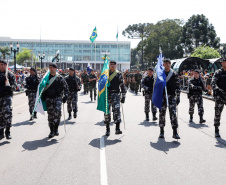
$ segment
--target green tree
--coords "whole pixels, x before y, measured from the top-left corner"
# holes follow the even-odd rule
[[[32,50],[26,48],[22,48],[22,52],[21,50],[16,56],[16,59],[19,64],[22,65],[23,65],[25,61],[31,61],[32,57]]]
[[[130,25],[122,32],[123,36],[125,36],[129,38],[130,39],[141,39],[140,46],[142,47],[138,48],[141,50],[141,56],[140,60],[142,69],[144,68],[143,55],[144,54],[143,49],[144,44],[143,41],[146,36],[147,36],[147,32],[148,32],[147,28],[149,25],[149,23],[141,23],[137,24]]]
[[[215,48],[219,48],[220,39],[221,38],[217,37],[213,24],[209,24],[209,20],[202,14],[201,15],[197,14],[199,15],[193,15],[192,18],[191,16],[183,27],[182,32],[182,36],[180,40],[184,48],[186,53],[191,53],[196,48],[200,46],[201,45],[206,45]]]
[[[208,46],[199,46],[199,47],[195,49],[191,56],[192,57],[198,57],[202,59],[206,59],[219,58],[220,56],[219,52],[215,49]]]
[[[137,57],[138,53],[136,47],[134,50],[132,47],[131,52],[131,66],[135,65],[138,61],[138,55]]]
[[[159,54],[159,49],[161,46],[161,49],[166,58],[174,59],[183,57],[183,49],[180,42],[182,24],[184,23],[181,20],[177,19],[167,19],[158,22],[154,25],[149,25],[148,29],[147,27],[148,32],[148,36],[144,41],[145,48],[144,51],[145,58],[149,61],[149,65],[157,59],[157,55]],[[140,47],[138,43],[138,48]]]
[[[0,47],[0,52],[2,55],[3,59],[6,59],[6,56],[9,56],[11,53],[11,51],[9,47],[7,46],[3,47]]]

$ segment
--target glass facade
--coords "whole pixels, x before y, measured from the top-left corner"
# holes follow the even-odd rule
[[[109,41],[109,42],[105,41],[101,42],[100,40],[95,43],[91,43],[90,41],[80,41],[48,40],[32,40],[22,39],[11,39],[7,37],[0,37],[0,46],[9,46],[11,41],[16,49],[16,44],[18,41],[20,45],[20,49],[25,48],[32,49],[34,54],[37,58],[39,53],[45,53],[45,59],[42,61],[45,63],[51,61],[57,50],[60,50],[60,54],[61,62],[70,63],[87,63],[87,62],[99,64],[103,63],[102,57],[103,53],[107,51],[110,55],[109,56],[111,60],[119,61],[118,63],[128,64],[127,67],[130,63],[130,42],[118,41],[120,42],[112,41],[114,42]],[[12,56],[9,58],[12,59]],[[102,65],[97,65],[100,66]]]

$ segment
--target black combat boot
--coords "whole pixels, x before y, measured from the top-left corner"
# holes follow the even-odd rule
[[[190,123],[194,122],[193,121],[193,114],[190,114],[189,124]]]
[[[164,127],[160,127],[160,133],[159,138],[164,138]]]
[[[74,118],[77,118],[77,112],[74,112],[74,116],[73,114]]]
[[[175,126],[173,129],[173,138],[176,139],[180,139],[180,137],[177,132],[177,128]]]
[[[30,121],[34,120],[33,119],[32,112],[30,112]]]
[[[5,133],[6,139],[9,139],[7,140],[12,139],[11,135],[10,134],[10,127],[6,127]]]
[[[50,133],[48,137],[50,138],[54,137],[54,126],[52,124],[50,127]]]
[[[54,134],[55,136],[59,136],[58,127],[59,127],[59,123],[56,123],[54,127]]]
[[[91,97],[91,101],[93,101],[93,97],[91,95],[90,99]]]
[[[110,136],[110,124],[108,122],[106,125],[106,132],[105,136]]]
[[[120,129],[120,123],[117,122],[116,125],[116,130],[115,134],[117,135],[122,134],[122,131]]]
[[[221,137],[219,133],[219,127],[217,126],[215,126],[215,137]]]
[[[200,122],[198,123],[205,123],[207,121],[203,119],[203,115],[200,115]]]
[[[156,117],[156,113],[153,113],[153,121],[155,121],[159,118]]]
[[[84,96],[86,93],[86,91],[84,91]]]
[[[72,119],[71,118],[71,112],[68,112],[69,114],[68,120]]]
[[[149,112],[145,112],[146,116],[146,121],[149,121]]]
[[[3,128],[1,129],[0,130],[0,140],[4,138],[4,128]]]
[[[94,96],[94,100],[96,100],[96,96]]]
[[[37,112],[34,112],[34,118],[38,119],[37,118]]]

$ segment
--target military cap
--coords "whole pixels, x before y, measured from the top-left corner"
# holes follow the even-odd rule
[[[163,62],[165,62],[163,63],[167,62],[171,63],[170,59],[166,58],[166,60],[165,58]]]
[[[68,69],[74,71],[75,71],[75,69],[71,67],[71,68]]]
[[[51,63],[50,62],[49,67],[51,66],[55,68],[57,68],[57,65],[55,63]]]
[[[4,59],[0,59],[0,63],[2,63],[7,64],[7,63]]]
[[[226,61],[226,58],[221,58],[221,62],[222,62]]]
[[[155,70],[151,67],[150,67],[147,69],[153,71]]]
[[[112,60],[109,62],[112,63],[117,64],[116,61]]]
[[[194,72],[200,73],[200,70],[199,69],[195,69]]]
[[[30,70],[34,71],[36,74],[36,69],[33,67],[31,67]]]

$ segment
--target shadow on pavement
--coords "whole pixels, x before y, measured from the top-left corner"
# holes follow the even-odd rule
[[[72,125],[76,123],[75,121],[71,121],[65,120],[65,124],[68,125]],[[64,126],[64,121],[61,121],[59,125],[60,126]],[[74,119],[73,117],[72,119]]]
[[[87,102],[80,102],[83,103],[88,104],[97,103],[94,101],[91,101]]]
[[[108,146],[116,144],[122,142],[122,141],[118,139],[112,140],[108,140],[105,136],[105,147]]]
[[[224,139],[220,138],[216,138],[217,141],[215,146],[221,148],[226,148],[226,141]]]
[[[195,122],[190,123],[189,124],[188,123],[189,127],[193,127],[197,129],[208,127],[210,127],[208,125],[204,124],[198,124],[200,123],[196,124]]]
[[[94,125],[104,126],[105,126],[105,125],[104,121],[100,121],[102,122],[98,122]],[[114,122],[112,122],[111,121],[110,126],[113,126],[114,124]]]
[[[31,151],[35,150],[39,148],[46,147],[50,146],[54,144],[56,144],[59,142],[55,139],[51,139],[51,141],[48,137],[40,140],[29,141],[25,142],[22,146],[25,150]]]
[[[167,154],[167,153],[170,149],[177,148],[180,144],[180,142],[174,141],[170,142],[166,142],[165,139],[161,139],[159,138],[157,142],[158,143],[154,143],[150,142],[151,147],[152,147],[157,150],[162,151]]]
[[[32,125],[37,122],[33,121],[22,121],[24,122],[20,122],[12,125],[14,127],[16,127],[26,125]]]
[[[0,146],[4,146],[3,145],[11,143],[9,141],[5,141],[1,143],[0,142]]]
[[[88,144],[96,148],[100,149],[100,138],[95,138],[97,139],[94,139]]]
[[[146,127],[154,126],[158,126],[157,122],[154,122],[144,121],[142,122],[138,125],[142,125]]]
[[[116,144],[121,142],[121,140],[119,139],[110,140],[106,138],[108,137],[104,136],[105,138],[104,137],[105,143],[105,147],[108,146]],[[95,138],[97,139],[93,139],[89,144],[90,145],[93,147],[100,149],[100,138]]]

